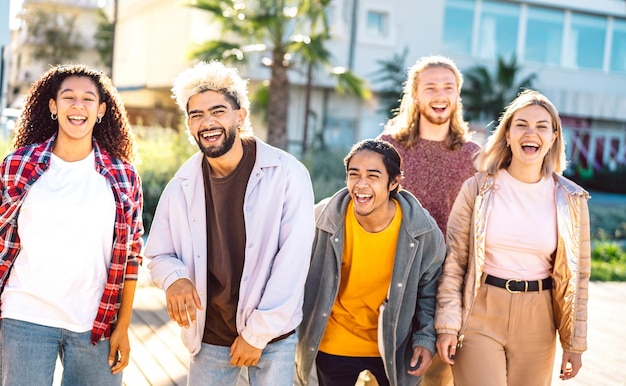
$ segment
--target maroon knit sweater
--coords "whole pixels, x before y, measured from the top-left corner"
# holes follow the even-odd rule
[[[402,158],[404,174],[404,178],[401,183],[402,188],[414,194],[423,207],[427,209],[436,221],[445,237],[448,217],[454,202],[463,182],[476,172],[473,162],[481,147],[477,143],[470,141],[466,143],[458,149],[453,151],[446,148],[444,141],[431,141],[420,138],[412,148],[406,148],[400,144],[388,134],[380,136],[384,140],[390,142],[398,151]]]

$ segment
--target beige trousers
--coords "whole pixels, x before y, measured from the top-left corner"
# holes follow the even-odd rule
[[[468,324],[462,346],[456,350],[455,364],[452,368],[455,386],[524,386],[531,385],[535,386],[550,385],[551,381],[556,345],[556,331],[553,313],[551,290],[547,290],[523,293],[510,293],[505,289],[487,284],[483,283],[479,290]]]
[[[433,361],[431,365],[426,372],[422,379],[420,386],[453,386],[453,376],[451,366],[442,361],[438,354],[436,352],[433,357]]]

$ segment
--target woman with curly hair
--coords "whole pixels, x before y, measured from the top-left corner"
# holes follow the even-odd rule
[[[81,65],[53,67],[32,85],[17,131],[14,151],[6,157],[0,166],[0,191],[2,195],[0,210],[0,329],[2,376],[2,385],[52,385],[57,356],[63,364],[63,385],[121,385],[123,368],[127,367],[130,352],[128,332],[142,246],[142,194],[140,178],[130,163],[134,157],[134,141],[123,104],[110,79],[101,72]]]

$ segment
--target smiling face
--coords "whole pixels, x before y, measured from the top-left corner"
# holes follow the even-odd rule
[[[97,86],[90,77],[80,76],[69,76],[62,82],[55,98],[49,100],[49,108],[51,113],[57,115],[59,130],[58,129],[57,145],[61,145],[69,141],[81,141],[87,143],[91,146],[91,139],[94,127],[98,118],[103,116],[106,110],[106,104],[100,101],[100,97]]]
[[[457,85],[457,80],[454,73],[449,69],[441,67],[432,67],[424,70],[419,74],[417,80],[418,84],[416,93],[413,97],[417,102],[421,119],[424,119],[430,123],[437,125],[445,124],[449,122],[452,116],[456,112],[459,95],[459,91]]]
[[[537,105],[530,105],[517,111],[512,117],[509,130],[506,134],[507,143],[510,147],[512,154],[511,164],[509,168],[512,172],[525,170],[529,170],[533,172],[540,173],[544,159],[551,147],[556,137],[551,115],[544,107]]]
[[[191,97],[188,102],[188,119],[187,121],[190,132],[196,141],[201,151],[209,158],[218,158],[228,153],[232,148],[235,141],[239,138],[238,127],[243,123],[246,113],[245,109],[241,108],[236,110],[231,106],[231,104],[223,94],[212,91],[205,91]]]
[[[347,165],[347,187],[352,199],[354,203],[354,210],[357,218],[362,217],[376,218],[378,216],[384,219],[391,202],[390,197],[390,193],[400,184],[398,179],[391,181],[383,161],[383,155],[369,150],[363,150],[354,154]]]

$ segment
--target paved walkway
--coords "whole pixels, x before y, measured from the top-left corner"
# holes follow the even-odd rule
[[[170,320],[165,307],[165,296],[163,291],[152,284],[146,268],[142,267],[137,287],[130,330],[131,350],[131,360],[129,365],[124,371],[123,380],[124,386],[182,386],[186,385],[187,372],[189,360],[188,350],[183,346],[180,336],[180,329],[176,323]]]
[[[188,353],[181,343],[178,326],[170,320],[165,310],[164,295],[162,291],[151,284],[146,269],[141,268],[131,327],[131,363],[124,372],[124,385],[129,386],[176,386],[185,385],[188,362]],[[561,351],[557,351],[553,385],[576,386],[626,386],[626,283],[598,283],[592,282],[590,286],[588,350],[583,356],[583,368],[575,379],[565,382],[558,380]]]

